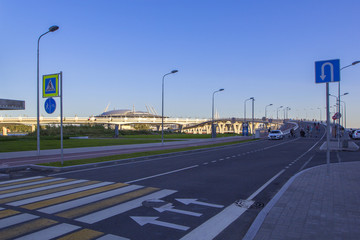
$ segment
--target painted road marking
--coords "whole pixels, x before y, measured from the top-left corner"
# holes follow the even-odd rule
[[[110,234],[108,234],[106,235],[96,239],[97,240],[130,240],[130,239],[114,235]]]
[[[73,218],[77,217],[107,208],[131,199],[141,196],[145,195],[158,190],[157,188],[153,188],[150,187],[138,190],[128,193],[122,195],[116,196],[99,201],[74,209],[58,213],[57,216],[63,217],[66,218]]]
[[[147,224],[151,224],[165,227],[174,229],[181,230],[185,231],[189,229],[189,227],[181,225],[165,222],[157,220],[160,217],[156,217],[138,216],[131,216],[132,219],[140,225],[143,226]]]
[[[105,199],[111,197],[125,193],[136,190],[140,188],[142,188],[142,186],[135,185],[131,185],[114,190],[89,196],[90,197],[85,197],[75,200],[59,204],[55,205],[45,208],[39,209],[39,211],[44,213],[51,214],[77,207],[91,203]]]
[[[21,195],[29,193],[38,192],[44,190],[55,188],[62,186],[73,184],[82,183],[82,182],[86,182],[89,180],[77,180],[69,182],[59,184],[46,186],[38,188],[26,190],[15,192],[10,193],[6,194],[2,194],[0,195],[0,199],[9,197]]]
[[[196,200],[198,199],[174,199],[177,201],[182,203],[186,205],[193,204],[205,206],[217,208],[223,208],[224,206],[222,205],[214,204],[198,201]]]
[[[25,178],[13,180],[11,180],[4,182],[0,183],[0,186],[8,186],[14,184],[19,184],[19,182],[24,182],[24,183],[28,181],[37,179],[41,178],[45,178],[42,176],[34,176],[36,177]]]
[[[157,177],[166,175],[171,174],[173,173],[182,171],[190,169],[197,167],[199,167],[199,165],[194,165],[192,166],[183,168],[167,172],[151,176],[142,178],[139,179],[126,182],[124,183],[128,183],[127,184],[136,182],[148,179]]]
[[[0,219],[15,215],[20,213],[21,212],[9,209],[2,209],[0,212]]]
[[[100,182],[98,181],[88,181],[86,182],[74,184],[68,184],[64,186],[50,189],[37,192],[30,193],[16,196],[0,199],[0,203],[3,203],[12,202],[24,199],[52,193],[60,191],[62,191],[75,188],[93,184],[98,183]]]
[[[29,232],[31,232],[53,225],[55,225],[57,222],[53,220],[42,218],[34,220],[27,222],[20,224],[4,229],[0,230],[0,233],[1,239],[13,239],[17,237],[25,234]]]
[[[167,204],[158,208],[153,208],[156,210],[161,213],[165,211],[177,213],[182,214],[193,216],[200,217],[202,214],[194,212],[188,211],[177,209],[175,209],[173,205],[170,203],[168,204]]]
[[[103,235],[104,233],[96,231],[89,229],[82,229],[80,230],[75,232],[67,235],[63,237],[56,239],[59,240],[68,240],[77,239],[86,240],[95,239],[95,238]]]
[[[141,206],[143,201],[151,199],[160,199],[167,196],[177,192],[178,191],[165,189],[154,193],[138,198],[134,200],[123,203],[103,210],[98,211],[82,217],[75,219],[78,221],[91,224],[98,222],[111,217],[122,213]]]
[[[64,223],[60,224],[47,228],[43,230],[38,231],[24,236],[16,239],[17,240],[34,240],[32,239],[41,240],[45,240],[54,238],[68,233],[76,230],[80,228],[81,227],[69,224]]]
[[[64,179],[64,180],[49,182],[51,183],[44,183],[32,185],[19,188],[13,188],[8,190],[0,191],[0,194],[4,194],[9,193],[21,191],[31,189],[40,188],[38,187],[53,185],[61,183],[68,182],[72,181],[72,179]]]
[[[11,189],[23,187],[37,184],[53,182],[54,181],[64,180],[64,178],[52,178],[48,177],[50,178],[44,178],[45,180],[30,182],[25,183],[21,184],[14,185],[3,187],[0,188],[1,193],[2,191]]]
[[[217,235],[234,221],[248,209],[242,208],[234,204],[232,204],[226,208],[218,214],[208,220],[180,239],[183,240],[194,240],[192,239],[201,240],[205,240],[214,239]]]
[[[43,201],[48,199],[55,198],[62,196],[67,195],[74,193],[78,193],[78,195],[85,194],[87,193],[85,192],[81,192],[83,191],[108,185],[112,184],[108,182],[100,182],[102,183],[92,184],[94,185],[85,186],[69,190],[53,193],[46,195],[39,196],[22,200],[9,203],[6,205],[17,206],[24,205],[36,202]],[[35,209],[40,207],[31,207],[33,208],[24,207],[30,209]],[[51,200],[52,202],[55,200]]]
[[[0,221],[0,229],[6,228],[6,227],[17,224],[32,220],[40,217],[31,214],[25,213],[21,214],[19,214],[14,216],[5,218],[1,220]]]

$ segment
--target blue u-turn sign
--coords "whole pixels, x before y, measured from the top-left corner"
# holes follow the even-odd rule
[[[335,59],[333,60],[319,61],[315,62],[315,83],[320,83],[339,82],[340,80],[340,61],[339,59]]]
[[[51,98],[47,98],[47,100],[45,102],[45,110],[48,114],[52,114],[55,111],[56,107],[56,103],[54,99],[50,97]]]

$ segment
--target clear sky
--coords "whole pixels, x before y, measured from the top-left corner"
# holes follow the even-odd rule
[[[36,49],[38,37],[53,25],[58,25],[60,29],[43,37],[40,44],[40,75],[63,71],[64,81],[64,116],[87,116],[101,114],[110,101],[110,109],[133,109],[146,111],[145,105],[152,106],[161,114],[161,80],[163,75],[177,68],[178,73],[165,77],[165,116],[176,117],[210,118],[212,93],[220,87],[226,90],[215,95],[216,109],[220,117],[243,117],[245,99],[255,96],[255,117],[264,117],[265,105],[274,104],[268,110],[268,117],[276,117],[276,110],[279,106],[290,107],[289,117],[319,118],[321,108],[323,120],[325,116],[325,84],[314,84],[314,61],[339,58],[342,67],[360,59],[360,37],[359,24],[360,0],[304,0],[300,1],[278,0],[221,0],[96,0],[0,0],[0,98],[26,100],[26,111],[1,111],[0,116],[36,116]],[[360,112],[358,107],[360,100],[360,64],[341,70],[341,93],[350,92],[342,99],[346,102],[348,127],[360,127]],[[44,99],[40,99],[41,112],[44,116],[59,116],[59,109],[49,115],[44,110]],[[332,83],[330,92],[337,95],[337,84]],[[249,118],[251,105],[248,101],[247,112]],[[331,98],[331,105],[335,104],[335,98]],[[279,115],[283,117],[283,111],[279,109]]]

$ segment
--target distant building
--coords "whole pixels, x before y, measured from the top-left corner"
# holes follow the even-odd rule
[[[98,118],[162,118],[159,115],[148,112],[131,110],[127,109],[122,109],[118,110],[113,110],[104,112],[101,114],[97,116],[94,117]]]

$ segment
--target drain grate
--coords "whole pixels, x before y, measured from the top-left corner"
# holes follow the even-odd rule
[[[250,207],[253,209],[263,208],[264,207],[264,203],[260,202],[254,202],[252,206]]]

